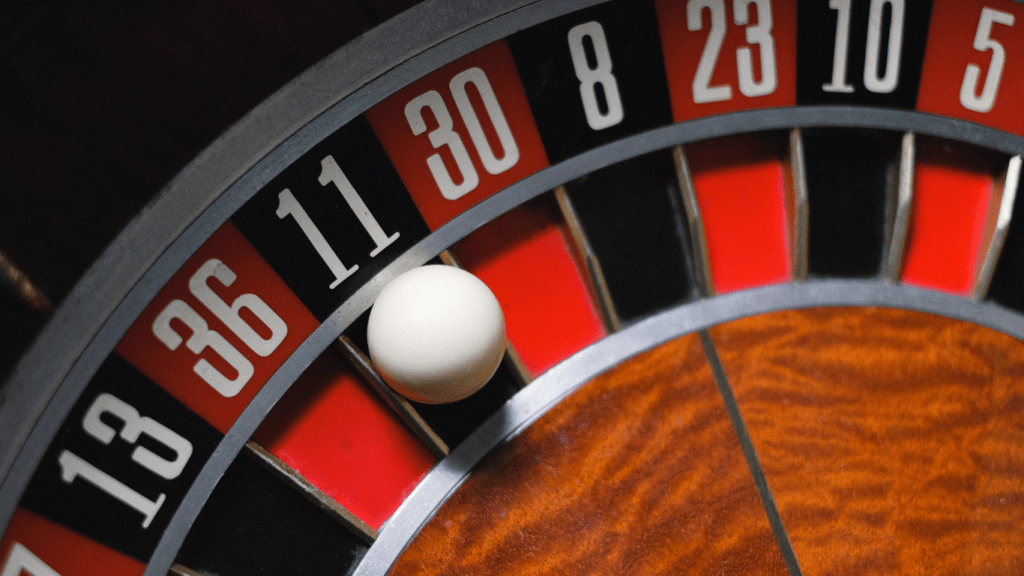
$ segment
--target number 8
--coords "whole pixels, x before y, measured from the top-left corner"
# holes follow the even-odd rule
[[[624,119],[624,113],[616,80],[612,72],[612,62],[602,25],[594,20],[574,27],[568,32],[568,42],[575,72],[581,83],[579,88],[588,124],[594,130],[600,130],[616,125]],[[589,37],[593,45],[596,61],[596,68],[589,67],[583,41],[584,37]],[[604,92],[608,112],[602,114],[598,103],[596,89],[599,84]]]

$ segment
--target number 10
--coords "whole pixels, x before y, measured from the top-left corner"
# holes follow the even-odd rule
[[[900,64],[905,6],[904,0],[871,0],[863,76],[864,87],[872,93],[892,93],[897,87]],[[830,9],[838,11],[833,59],[832,80],[822,86],[822,91],[837,93],[852,93],[855,89],[846,80],[852,0],[829,0]],[[879,70],[882,36],[883,7],[887,2],[891,8],[891,19],[888,34],[888,51],[886,59],[884,76],[879,76]]]

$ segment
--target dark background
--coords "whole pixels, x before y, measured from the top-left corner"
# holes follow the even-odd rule
[[[412,5],[419,0],[229,0],[221,1],[189,0],[132,2],[64,0],[9,0],[0,4],[0,252],[26,275],[56,307],[112,239],[187,163],[246,113],[307,68],[368,29]],[[7,283],[0,281],[0,383],[6,378],[50,315],[31,308]]]

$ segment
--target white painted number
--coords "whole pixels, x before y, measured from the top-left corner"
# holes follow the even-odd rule
[[[346,268],[337,255],[330,246],[325,238],[293,195],[288,188],[279,193],[279,205],[276,212],[277,216],[282,219],[288,216],[292,216],[298,224],[305,235],[335,277],[334,281],[330,285],[331,290],[359,269],[358,264],[350,268]]]
[[[238,276],[218,259],[211,259],[204,263],[190,279],[189,284],[190,292],[250,348],[260,356],[265,357],[272,353],[287,335],[287,325],[262,299],[253,294],[241,294],[229,307],[210,287],[207,280],[215,277],[223,286],[230,287]],[[261,337],[240,315],[241,309],[247,309],[260,320],[271,333],[268,338]]]
[[[1014,25],[1015,17],[1011,14],[986,7],[983,8],[973,44],[974,49],[983,52],[991,50],[992,55],[981,94],[978,96],[978,86],[981,74],[981,69],[978,65],[971,63],[967,67],[960,92],[960,102],[967,109],[983,113],[988,112],[993,108],[1001,79],[1005,62],[1005,50],[999,42],[991,38],[993,24],[999,24],[1010,26]]]
[[[625,117],[616,79],[612,72],[612,61],[603,28],[599,22],[592,21],[573,27],[568,33],[568,42],[575,73],[581,84],[579,88],[588,125],[594,130],[600,130],[619,124]],[[595,57],[595,67],[591,68],[587,58],[584,42],[584,38],[589,38]],[[597,91],[599,86],[602,91],[607,108],[605,112],[601,112]]]
[[[179,299],[175,299],[164,308],[154,321],[152,328],[156,337],[172,351],[177,349],[184,339],[171,327],[171,321],[177,319],[184,323],[192,332],[186,344],[187,348],[197,355],[209,346],[237,372],[235,378],[227,378],[206,360],[201,358],[193,367],[193,371],[225,398],[237,395],[254,374],[253,365],[226,340],[217,332],[209,329],[207,322],[186,303]]]
[[[376,245],[370,254],[370,258],[376,256],[401,236],[398,231],[390,236],[385,233],[333,157],[329,155],[321,160],[322,170],[318,180],[322,186],[334,185]],[[358,265],[346,268],[299,202],[295,198],[289,189],[285,189],[279,195],[279,204],[276,213],[281,220],[291,215],[336,279],[329,286],[334,288],[359,269]]]
[[[724,40],[726,28],[725,6],[723,0],[690,0],[687,6],[687,22],[688,30],[692,32],[703,30],[702,10],[707,9],[710,14],[710,30],[692,85],[693,98],[695,103],[708,103],[728,100],[732,98],[732,88],[727,84],[714,86],[710,85],[712,75]]]
[[[774,92],[777,87],[777,71],[774,39],[772,35],[773,19],[770,0],[733,0],[734,24],[746,27],[745,36],[747,44],[757,44],[759,48],[760,71],[761,81],[755,79],[752,50],[746,46],[738,47],[736,54],[739,90],[744,96],[751,97],[765,96]],[[724,0],[689,0],[687,7],[687,29],[693,32],[703,30],[702,10],[707,9],[710,14],[710,30],[692,85],[694,103],[705,103],[731,100],[733,91],[729,84],[711,86],[710,82],[723,44],[726,31],[726,11]],[[749,9],[751,4],[755,6],[757,25],[749,25]]]
[[[124,440],[135,445],[142,433],[166,446],[176,456],[172,461],[162,458],[143,446],[137,446],[132,454],[132,459],[141,466],[166,479],[172,480],[180,475],[192,454],[193,448],[190,442],[165,426],[148,417],[142,417],[136,409],[113,395],[104,393],[95,400],[83,419],[83,429],[103,444],[109,445],[115,437],[116,431],[101,420],[101,415],[108,414],[114,416],[124,423],[119,436]]]
[[[492,88],[482,68],[473,67],[456,75],[449,84],[450,91],[480,159],[489,174],[499,174],[508,170],[519,161],[519,150]],[[411,100],[405,107],[405,115],[414,135],[420,135],[428,129],[422,114],[423,108],[428,108],[438,122],[438,127],[429,134],[429,139],[435,150],[447,145],[461,175],[461,182],[456,184],[439,154],[431,155],[427,160],[427,164],[444,198],[454,201],[474,190],[479,185],[479,177],[461,137],[454,130],[454,122],[441,96],[437,91],[431,90]],[[497,135],[503,151],[502,157],[498,158],[487,139],[479,119],[469,99],[466,89],[467,84],[473,84],[482,100],[490,122]]]
[[[383,230],[332,156],[328,154],[321,162],[322,169],[319,179],[321,186],[327,186],[333,183],[368,234],[375,243],[375,248],[370,252],[370,257],[375,257],[388,246],[400,237],[398,231],[389,237]]]
[[[175,454],[174,460],[168,460],[157,455],[145,447],[137,446],[132,454],[132,460],[152,472],[166,479],[174,479],[180,475],[192,454],[193,448],[190,442],[165,426],[148,417],[142,417],[136,409],[113,395],[105,393],[97,397],[84,416],[82,424],[85,431],[103,444],[109,445],[118,433],[100,418],[105,414],[113,416],[125,423],[120,432],[121,438],[135,445],[143,433],[162,444]],[[156,500],[150,500],[68,450],[64,450],[58,458],[64,482],[70,484],[79,476],[118,500],[143,514],[143,528],[148,528],[167,496],[161,493]]]
[[[455,200],[474,190],[479,183],[479,178],[466,148],[458,134],[453,130],[454,123],[441,96],[437,91],[432,90],[415,98],[406,105],[405,113],[414,135],[419,135],[426,131],[427,127],[422,115],[423,108],[429,108],[439,125],[436,129],[429,134],[429,139],[435,150],[447,145],[454,158],[462,179],[461,184],[456,184],[446,168],[440,154],[434,154],[427,159],[428,166],[442,194],[446,199]]]
[[[503,173],[515,165],[519,158],[519,151],[508,124],[486,75],[480,68],[474,67],[457,74],[451,81],[449,87],[460,114],[469,132],[475,148],[487,172],[493,175]],[[471,83],[475,86],[481,97],[491,124],[496,132],[503,151],[503,158],[497,158],[488,141],[466,91],[466,85]]]
[[[734,20],[736,24],[746,26],[746,41],[750,44],[758,44],[760,52],[760,81],[755,81],[754,76],[751,49],[743,46],[737,50],[738,79],[740,91],[744,96],[753,97],[768,95],[776,91],[777,83],[774,40],[771,34],[773,20],[770,0],[734,0]],[[758,25],[749,26],[749,4],[755,4]]]
[[[150,500],[66,449],[57,459],[62,471],[62,478],[64,482],[70,484],[79,476],[123,503],[143,514],[142,528],[148,528],[153,519],[166,499],[166,495],[161,493],[156,500]]]
[[[0,572],[0,576],[21,576],[25,572],[31,576],[61,576],[58,573],[20,543],[15,542],[5,564]]]
[[[890,93],[897,89],[905,14],[905,0],[871,0],[869,16],[863,77],[864,86],[869,91],[875,93]],[[852,0],[830,0],[829,7],[838,11],[831,81],[822,86],[823,92],[850,93],[854,92],[854,87],[846,81],[850,24],[851,6]],[[891,16],[887,42],[887,55],[884,64],[884,74],[880,74],[883,13],[885,4],[890,4]]]
[[[190,292],[250,348],[260,356],[267,356],[279,346],[287,334],[287,325],[262,299],[253,294],[242,294],[229,306],[211,290],[207,282],[212,276],[226,287],[234,283],[237,275],[218,259],[210,259],[189,279]],[[177,299],[169,303],[155,319],[152,328],[154,335],[172,351],[179,347],[183,339],[171,326],[171,321],[176,319],[184,323],[192,333],[185,345],[196,355],[208,346],[219,354],[236,372],[235,378],[231,379],[224,375],[203,358],[194,365],[193,371],[197,374],[220,394],[226,397],[232,397],[238,394],[255,372],[252,363],[216,331],[210,329],[208,323],[184,301]],[[271,332],[268,338],[261,337],[239,314],[243,308],[248,310]]]
[[[854,93],[854,87],[846,82],[846,72],[848,56],[849,36],[851,9],[851,0],[830,0],[829,7],[838,11],[833,60],[832,77],[831,82],[824,84],[822,88],[824,92],[845,93]]]
[[[869,15],[869,21],[863,81],[865,86],[869,91],[877,93],[891,93],[896,89],[898,80],[904,23],[905,5],[905,0],[872,0]],[[888,48],[884,76],[879,75],[879,63],[881,47],[881,33],[884,4],[889,4],[891,8],[891,15],[888,39]]]

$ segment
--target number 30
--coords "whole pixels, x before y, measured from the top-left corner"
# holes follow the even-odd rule
[[[489,174],[495,175],[505,172],[518,162],[520,155],[509,126],[492,87],[483,70],[476,66],[455,75],[449,84],[449,89],[481,162]],[[462,139],[454,129],[454,122],[439,92],[431,90],[410,101],[405,108],[405,114],[413,135],[417,136],[427,131],[427,125],[422,114],[424,107],[431,111],[439,125],[427,136],[436,150],[446,145],[454,158],[463,180],[457,185],[445,166],[440,154],[431,155],[427,160],[428,166],[444,198],[455,200],[471,192],[479,183],[479,177]],[[467,84],[473,84],[480,95],[487,115],[503,150],[503,157],[498,158],[492,149],[466,91]]]

